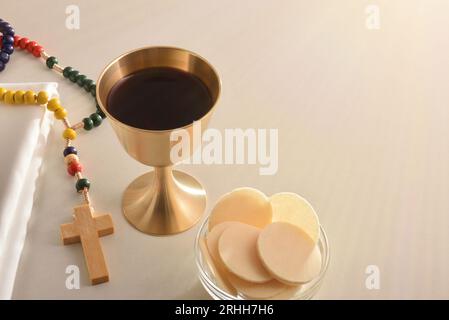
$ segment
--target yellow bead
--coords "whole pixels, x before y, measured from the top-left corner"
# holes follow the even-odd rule
[[[63,134],[63,138],[66,139],[72,140],[76,139],[77,135],[76,131],[70,128],[68,128],[64,130]]]
[[[70,163],[75,162],[79,162],[79,157],[75,154],[68,154],[64,159],[65,164],[69,165]]]
[[[8,89],[4,96],[4,100],[6,104],[14,104],[14,97],[15,91],[9,90]]]
[[[46,104],[48,101],[48,97],[49,99],[47,92],[45,91],[40,91],[37,96],[37,103],[43,105],[41,104]]]
[[[62,107],[61,107],[57,109],[54,113],[56,119],[60,120],[64,119],[67,115],[67,110]]]
[[[3,101],[4,100],[4,96],[7,91],[5,88],[0,88],[0,101]]]
[[[61,108],[60,102],[58,98],[51,98],[47,105],[47,109],[50,111],[54,111],[53,112],[60,108]]]
[[[25,104],[35,104],[36,102],[36,97],[34,92],[30,90],[29,90],[25,92],[24,96],[24,100]]]
[[[14,97],[14,103],[17,104],[23,104],[24,102],[24,97],[25,91],[21,90],[19,90],[15,92]]]

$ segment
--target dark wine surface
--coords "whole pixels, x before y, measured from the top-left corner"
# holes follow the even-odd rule
[[[123,78],[112,87],[107,99],[107,110],[113,117],[126,124],[134,127],[151,130],[175,129],[189,124],[203,117],[211,108],[213,104],[213,99],[206,85],[195,75],[171,67],[156,67],[138,71]]]

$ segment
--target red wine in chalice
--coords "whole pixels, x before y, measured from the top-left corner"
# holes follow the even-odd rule
[[[194,121],[201,119],[213,106],[213,98],[208,88],[197,76],[181,70],[169,67],[155,67],[138,71],[127,76],[118,81],[111,89],[107,99],[107,108],[109,113],[118,120],[133,127],[150,130],[162,130],[179,128],[190,124]]]

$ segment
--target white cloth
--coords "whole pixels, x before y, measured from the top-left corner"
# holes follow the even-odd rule
[[[11,296],[17,268],[25,240],[28,221],[32,210],[34,194],[50,127],[53,122],[51,115],[43,106],[15,105],[0,104],[0,144],[1,148],[0,157],[0,282],[0,299],[9,299]],[[32,90],[36,92],[46,90],[51,96],[57,96],[57,83],[18,83],[0,84],[0,87],[9,88],[13,90]]]

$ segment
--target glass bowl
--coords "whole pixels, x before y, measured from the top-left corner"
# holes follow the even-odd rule
[[[205,289],[211,296],[214,300],[244,300],[247,298],[239,294],[235,296],[227,292],[219,286],[214,274],[204,256],[201,250],[200,241],[202,238],[207,236],[209,217],[202,223],[195,240],[195,257],[201,283]],[[322,256],[322,264],[320,273],[315,279],[301,286],[295,294],[289,300],[309,300],[316,294],[319,289],[329,265],[330,255],[328,240],[324,230],[322,226],[320,226],[319,238],[317,244]]]

